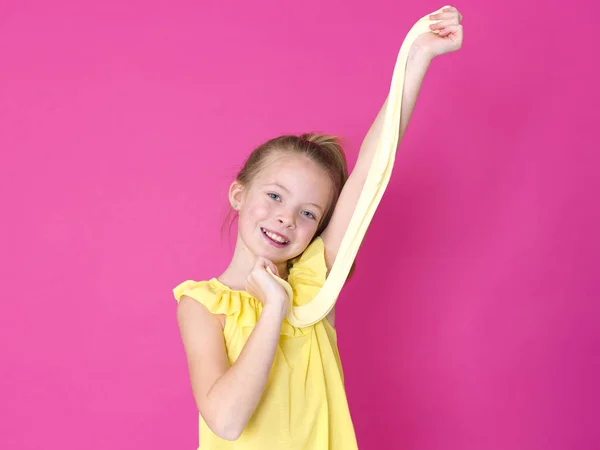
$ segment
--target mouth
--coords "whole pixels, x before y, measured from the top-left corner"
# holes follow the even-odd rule
[[[290,240],[285,236],[271,231],[261,227],[261,231],[263,235],[269,243],[279,248],[282,248],[290,244]]]

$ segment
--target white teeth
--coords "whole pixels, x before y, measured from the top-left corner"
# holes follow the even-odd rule
[[[289,242],[285,240],[279,236],[272,233],[268,231],[263,229],[263,231],[267,236],[276,241],[280,243],[286,243]]]

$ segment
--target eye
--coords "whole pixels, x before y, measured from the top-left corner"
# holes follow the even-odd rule
[[[270,193],[267,194],[273,199],[276,200],[281,200],[281,198],[278,194],[270,192]]]
[[[307,211],[303,211],[302,214],[304,214],[308,217],[312,219],[316,219],[316,217],[311,212]]]

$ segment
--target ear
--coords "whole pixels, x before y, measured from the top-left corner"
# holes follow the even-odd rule
[[[240,182],[236,180],[236,181],[232,182],[229,189],[229,201],[231,206],[236,210],[240,209],[243,201],[244,195],[244,186]]]

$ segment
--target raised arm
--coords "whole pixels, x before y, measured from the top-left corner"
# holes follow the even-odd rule
[[[321,236],[325,245],[327,267],[331,270],[332,266],[364,185],[376,148],[379,136],[381,132],[387,104],[387,97],[364,139],[361,146],[356,164],[341,193],[331,220]],[[399,134],[399,143],[401,142],[413,112],[420,89],[426,72],[432,60],[429,55],[420,51],[411,49],[408,60],[403,95]]]
[[[462,16],[455,7],[447,7],[441,13],[429,16],[436,23],[431,26],[433,32],[421,34],[413,44],[409,52],[402,101],[398,144],[402,141],[412,115],[425,74],[433,58],[442,54],[458,50],[462,45],[463,35],[462,22]],[[321,236],[325,245],[327,269],[331,269],[357,203],[370,167],[382,128],[387,102],[387,97],[364,139],[361,146],[356,164],[341,193],[331,220]]]

